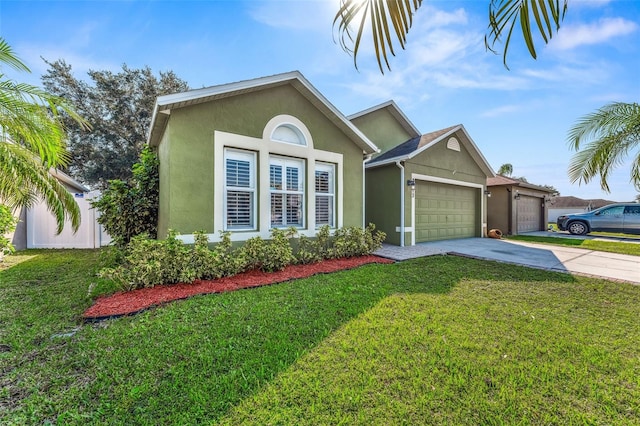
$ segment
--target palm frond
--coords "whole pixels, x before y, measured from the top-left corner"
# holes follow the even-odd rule
[[[384,74],[383,61],[387,69],[391,70],[388,54],[395,56],[394,45],[394,38],[401,48],[405,48],[408,33],[413,23],[413,16],[422,4],[422,0],[341,0],[341,5],[333,21],[333,28],[339,35],[338,39],[342,49],[354,56],[354,65],[357,69],[357,57],[366,25],[368,22],[372,35],[372,39],[380,72]],[[352,24],[356,24],[357,30],[354,35]]]
[[[531,23],[532,17],[538,33],[546,45],[558,30],[567,10],[568,0],[560,0],[491,0],[489,6],[489,31],[485,38],[485,45],[488,50],[496,52],[495,46],[500,42],[503,35],[507,30],[503,55],[503,64],[507,69],[507,54],[513,31],[518,22],[521,28],[523,39],[531,56],[536,60],[537,56],[534,39],[534,28]]]
[[[623,164],[626,158],[640,147],[640,105],[635,103],[611,103],[601,108],[597,111],[580,118],[568,133],[568,143],[571,148],[578,151],[571,160],[569,166],[569,177],[572,182],[587,183],[597,176],[600,176],[600,186],[604,191],[609,192],[608,177],[613,170]],[[640,152],[634,158],[631,170],[631,182],[640,189]]]
[[[0,146],[0,161],[2,168],[0,175],[0,199],[12,209],[20,207],[29,207],[41,199],[45,202],[46,206],[56,219],[58,235],[62,231],[66,220],[70,221],[74,231],[78,230],[80,223],[80,210],[73,196],[50,172],[50,168],[45,165],[29,150],[22,146],[4,141]]]
[[[15,69],[19,71],[30,72],[29,68],[17,57],[8,43],[3,39],[5,38],[0,37],[0,63],[6,64]]]

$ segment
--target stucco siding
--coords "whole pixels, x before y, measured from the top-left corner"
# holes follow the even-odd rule
[[[491,196],[487,201],[487,220],[488,230],[494,229],[498,229],[505,235],[510,232],[509,220],[510,210],[510,192],[508,192],[506,187],[490,187]]]
[[[226,98],[173,110],[160,145],[161,177],[161,203],[159,223],[162,236],[166,236],[166,230],[172,228],[183,234],[190,234],[200,229],[210,233],[214,232],[214,214],[218,200],[214,199],[215,175],[214,167],[216,151],[215,131],[250,137],[258,140],[262,138],[265,127],[270,120],[279,115],[290,115],[301,121],[311,133],[314,149],[340,153],[343,160],[343,194],[336,193],[336,197],[343,197],[343,226],[362,226],[363,213],[362,150],[309,101],[290,85],[284,85],[266,90]],[[305,193],[309,196],[312,183],[307,181]]]
[[[398,122],[389,111],[385,109],[381,109],[370,113],[366,115],[352,119],[352,123],[358,127],[380,150],[380,154],[406,141],[412,137]]]
[[[375,224],[378,229],[384,231],[387,235],[386,242],[391,244],[400,245],[400,235],[395,228],[400,226],[400,169],[394,165],[385,166],[366,170],[366,222]]]
[[[460,151],[454,151],[446,147],[446,142],[443,141],[430,148],[411,159],[406,162],[405,166],[409,173],[414,173],[478,184],[486,184],[486,175],[471,156],[463,145],[460,147]]]

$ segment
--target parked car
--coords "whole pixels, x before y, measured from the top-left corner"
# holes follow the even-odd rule
[[[563,231],[568,230],[571,234],[580,235],[595,231],[623,233],[636,234],[640,234],[640,203],[615,203],[584,213],[568,214],[559,216],[557,220],[558,228]]]

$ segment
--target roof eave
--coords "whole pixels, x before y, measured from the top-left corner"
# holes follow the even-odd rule
[[[172,109],[205,102],[255,90],[263,89],[267,87],[290,83],[304,96],[317,107],[357,145],[366,154],[371,154],[379,152],[378,147],[372,142],[318,91],[298,70],[286,73],[280,74],[200,89],[180,93],[161,96],[157,98],[152,117],[151,126],[147,144],[157,146],[166,126],[169,116],[168,112]]]

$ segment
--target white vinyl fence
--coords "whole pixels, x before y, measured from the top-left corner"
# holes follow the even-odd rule
[[[102,226],[97,223],[98,212],[90,206],[89,201],[100,196],[99,190],[90,192],[75,194],[76,200],[80,208],[81,216],[81,225],[77,232],[73,233],[71,225],[68,221],[61,234],[56,235],[57,225],[54,217],[43,202],[28,209],[26,221],[27,229],[27,248],[97,248],[108,245],[111,240],[110,236],[105,232]]]

